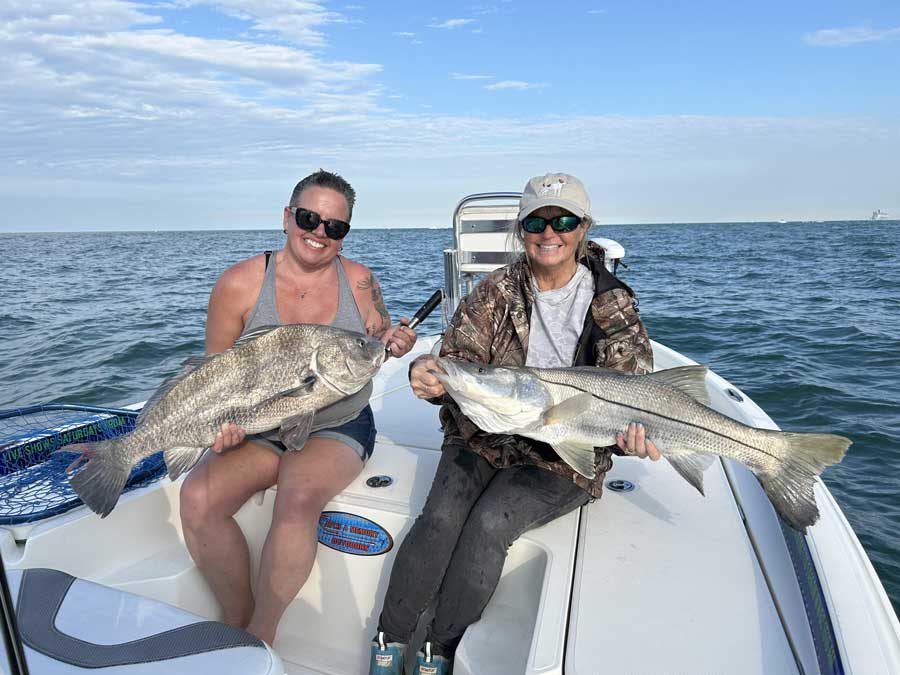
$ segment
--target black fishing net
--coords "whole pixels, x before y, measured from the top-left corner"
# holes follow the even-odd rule
[[[32,522],[70,510],[82,503],[69,485],[65,470],[78,457],[78,453],[65,452],[65,446],[99,441],[123,435],[133,429],[138,411],[73,404],[45,404],[0,412],[0,525],[12,525]],[[133,470],[125,487],[125,491],[150,484],[166,473],[162,453],[157,453],[139,463]]]

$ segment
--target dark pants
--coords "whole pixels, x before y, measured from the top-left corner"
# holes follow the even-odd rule
[[[524,532],[544,524],[587,503],[591,496],[566,478],[529,464],[498,470],[480,456],[468,450],[461,439],[449,439],[444,442],[443,453],[426,504],[400,548],[394,563],[379,625],[388,642],[408,643],[423,612],[436,596],[435,616],[427,635],[436,654],[451,657],[468,626],[478,620],[498,584],[509,546]]]

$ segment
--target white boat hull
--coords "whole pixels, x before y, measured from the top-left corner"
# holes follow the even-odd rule
[[[601,500],[524,535],[510,550],[501,581],[481,620],[468,629],[456,657],[456,675],[594,674],[599,662],[607,672],[822,673],[800,583],[773,510],[753,477],[740,465],[718,462],[706,473],[707,496],[702,498],[666,464],[618,457],[609,478],[628,480],[637,487],[632,493],[608,491]],[[308,582],[286,612],[273,646],[289,675],[367,673],[368,649],[396,550],[422,506],[436,468],[442,438],[434,406],[414,398],[405,378],[411,355],[388,361],[376,379],[372,403],[379,432],[375,452],[359,478],[326,507],[369,519],[390,533],[395,546],[382,555],[353,555],[322,546]],[[219,607],[185,549],[179,517],[178,482],[163,481],[124,495],[111,515],[103,521],[84,507],[31,525],[0,529],[0,549],[9,569],[49,567],[114,588],[169,604],[195,616],[219,619]],[[816,491],[823,517],[807,537],[845,672],[887,674],[900,672],[900,627],[862,549],[822,483]],[[248,540],[255,568],[270,521],[275,491],[269,490],[246,503],[236,517]],[[714,408],[752,425],[774,427],[774,423],[744,395],[741,403],[726,391],[741,392],[711,373],[709,383]],[[657,344],[653,345],[658,369],[690,362],[675,352]],[[372,488],[365,481],[380,474],[392,477],[391,486]],[[418,351],[434,348],[435,338],[419,340]]]

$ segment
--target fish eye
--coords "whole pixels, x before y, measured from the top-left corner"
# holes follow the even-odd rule
[[[366,341],[362,338],[358,338],[357,341],[357,345],[361,347],[365,347],[366,345]]]
[[[478,368],[478,372],[479,374],[483,374],[486,372],[485,368],[481,367]]]

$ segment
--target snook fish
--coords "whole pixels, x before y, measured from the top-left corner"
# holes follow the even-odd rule
[[[243,335],[228,351],[187,361],[185,370],[163,383],[143,407],[133,431],[126,435],[97,443],[68,446],[62,451],[83,453],[70,468],[88,461],[68,479],[76,494],[95,512],[104,517],[113,510],[132,468],[141,460],[163,449],[169,477],[173,480],[192,467],[211,443],[223,423],[238,423],[250,434],[279,428],[280,438],[291,451],[301,448],[309,435],[316,411],[362,389],[378,370],[386,357],[384,344],[376,338],[332,327],[312,324],[294,324],[277,327],[267,326]]]
[[[583,476],[594,478],[595,447],[614,445],[617,433],[625,431],[629,423],[643,423],[647,435],[671,464],[693,486],[703,493],[702,474],[716,455],[741,461],[755,474],[775,508],[790,525],[801,532],[819,517],[813,491],[814,479],[824,468],[841,460],[852,441],[840,436],[822,433],[794,433],[752,428],[710,409],[704,366],[685,366],[644,375],[631,376],[607,369],[588,367],[545,369],[481,365],[442,358],[438,362],[447,374],[432,370],[465,414],[484,432],[520,435],[550,444],[559,456]]]

